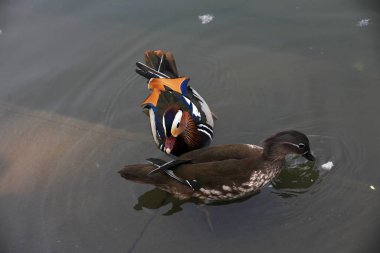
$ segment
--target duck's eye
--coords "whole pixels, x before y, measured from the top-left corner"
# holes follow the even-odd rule
[[[304,149],[305,148],[305,144],[301,143],[299,143],[298,146],[299,149]]]
[[[178,122],[176,127],[179,128],[180,124],[179,122]]]

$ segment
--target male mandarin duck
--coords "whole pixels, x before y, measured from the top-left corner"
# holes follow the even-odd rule
[[[286,156],[292,154],[300,155],[313,162],[315,159],[310,150],[309,140],[306,135],[297,131],[291,130],[277,133],[264,141],[263,147],[247,144],[237,144],[223,145],[204,148],[192,151],[182,155],[177,160],[166,162],[159,159],[148,159],[151,164],[145,164],[129,165],[125,167],[119,172],[121,176],[128,180],[140,183],[151,184],[172,194],[179,199],[197,198],[202,201],[207,202],[225,200],[231,200],[244,197],[259,191],[262,187],[279,174],[286,164]]]
[[[155,51],[148,51],[144,52],[146,64],[139,62],[136,63],[137,67],[136,72],[149,80],[148,83],[148,89],[152,91],[149,96],[143,101],[142,105],[149,113],[150,120],[153,137],[156,144],[161,150],[168,154],[178,156],[187,152],[207,146],[211,143],[213,136],[214,121],[212,112],[203,98],[188,84],[190,79],[187,77],[180,77],[178,73],[175,61],[172,53],[159,50]]]

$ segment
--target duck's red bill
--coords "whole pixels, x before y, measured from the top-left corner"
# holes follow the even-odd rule
[[[176,139],[177,138],[175,138],[171,136],[172,137],[167,137],[165,140],[165,144],[164,151],[168,154],[170,154],[174,147],[174,146]]]

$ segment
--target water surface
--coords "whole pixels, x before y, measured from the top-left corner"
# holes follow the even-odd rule
[[[129,1],[125,0],[91,1],[34,0],[30,1],[1,1],[0,9],[0,252],[150,252],[263,252],[379,252],[378,235],[380,231],[380,173],[379,152],[380,107],[378,100],[380,77],[379,5],[377,1],[364,0],[274,1]],[[147,117],[141,111],[140,104],[147,95],[146,82],[134,73],[134,62],[143,59],[143,52],[150,49],[164,49],[174,52],[180,73],[191,77],[191,85],[199,91],[218,116],[214,143],[259,143],[274,132],[292,128],[305,132],[310,137],[312,150],[318,159],[314,166],[295,164],[271,185],[250,198],[229,204],[200,206],[192,202],[181,203],[149,186],[130,183],[118,176],[117,171],[125,164],[144,162],[146,157],[165,157],[153,144]],[[201,24],[198,15],[210,14],[215,17],[209,24]],[[335,166],[330,170],[322,169],[321,165],[331,160]]]

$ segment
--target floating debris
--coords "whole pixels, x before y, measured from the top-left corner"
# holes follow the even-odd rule
[[[321,165],[322,168],[326,170],[331,170],[334,165],[333,162],[330,161],[326,163]]]
[[[370,189],[375,190],[375,187],[372,185],[370,185]]]
[[[366,19],[363,19],[357,22],[357,26],[360,27],[364,27],[369,25],[370,21],[370,19],[368,18],[364,18]]]
[[[214,17],[213,15],[209,14],[204,14],[206,15],[202,15],[198,16],[198,17],[201,22],[201,24],[207,24],[213,21]]]

